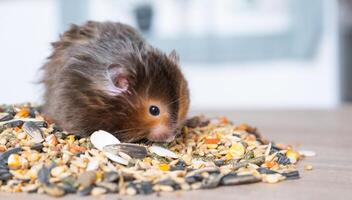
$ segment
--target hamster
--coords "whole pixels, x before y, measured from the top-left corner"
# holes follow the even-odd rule
[[[86,137],[98,130],[104,130],[110,132],[123,142],[134,142],[145,140],[160,142],[169,142],[173,140],[186,118],[190,102],[188,85],[179,65],[179,58],[174,50],[168,55],[149,45],[136,30],[129,26],[121,23],[89,21],[82,26],[72,25],[69,30],[61,35],[59,41],[52,43],[53,51],[42,68],[43,72],[43,77],[41,81],[44,85],[44,101],[43,110],[45,115],[71,134]]]

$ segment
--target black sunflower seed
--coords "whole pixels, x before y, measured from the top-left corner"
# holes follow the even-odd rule
[[[48,185],[50,184],[49,179],[50,171],[47,167],[43,166],[38,172],[38,178],[39,182],[43,184],[44,185]]]
[[[173,167],[172,165],[170,170],[173,171],[180,170],[184,170],[186,167],[186,165],[184,161],[183,160],[179,160]]]
[[[91,185],[90,186],[83,188],[77,191],[78,194],[82,196],[86,196],[89,195],[94,187],[95,186]]]
[[[151,194],[153,191],[153,184],[150,182],[141,182],[141,183],[137,185],[137,190],[139,194]]]
[[[192,184],[196,182],[202,181],[203,180],[203,176],[200,175],[202,174],[197,174],[190,176],[186,176],[185,179],[186,182],[190,184]]]
[[[291,172],[285,173],[281,173],[281,175],[285,176],[287,180],[292,180],[301,178],[300,177],[299,172],[297,171],[293,171]]]
[[[258,168],[257,171],[261,174],[274,174],[278,172],[262,167]]]
[[[119,173],[111,171],[109,172],[105,172],[104,175],[104,181],[107,182],[116,182],[119,178]]]
[[[11,114],[7,114],[1,117],[0,118],[0,122],[8,121],[13,119],[15,117]]]
[[[252,175],[244,175],[238,176],[237,174],[231,173],[222,177],[221,181],[221,185],[233,185],[246,184],[260,182],[261,180],[261,179],[256,177]]]
[[[209,188],[214,188],[218,186],[222,178],[222,175],[218,174],[211,174],[213,175],[209,175],[209,177],[208,177],[204,179],[203,178],[202,184],[202,188],[211,189]]]
[[[281,153],[279,153],[275,156],[278,158],[278,162],[279,164],[286,165],[291,164],[291,163],[288,157],[285,157],[287,156]]]
[[[21,120],[12,120],[14,121],[10,121],[4,124],[3,123],[3,127],[8,128],[13,128],[18,127],[23,125],[25,123]]]
[[[12,174],[7,170],[0,170],[0,180],[5,181],[6,181],[12,178]]]

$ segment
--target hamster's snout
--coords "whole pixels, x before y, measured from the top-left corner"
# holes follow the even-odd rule
[[[149,135],[148,134],[148,139],[155,142],[170,142],[174,140],[175,136],[175,134],[173,130],[172,130],[168,127],[164,125],[157,125],[151,129]]]

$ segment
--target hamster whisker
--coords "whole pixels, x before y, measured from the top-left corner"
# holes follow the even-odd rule
[[[137,133],[139,134],[134,134],[133,136],[131,135],[127,132],[120,133],[119,136],[121,138],[126,142],[133,142],[138,141],[144,139],[145,139],[144,131],[140,131],[140,132]]]
[[[121,116],[126,116],[127,118],[127,114],[122,112],[117,112],[115,111],[114,113]]]
[[[147,127],[140,127],[136,128],[133,128],[120,130],[113,133],[123,133],[128,131],[137,130],[142,130],[146,128]]]

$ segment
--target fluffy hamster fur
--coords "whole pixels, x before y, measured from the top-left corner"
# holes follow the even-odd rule
[[[121,140],[127,142],[132,142],[147,139],[153,141],[171,141],[184,121],[189,107],[189,92],[186,80],[181,72],[177,54],[173,50],[168,56],[147,43],[136,30],[125,24],[109,22],[96,22],[90,21],[81,26],[74,25],[60,37],[59,41],[52,43],[53,51],[46,64],[41,68],[44,72],[42,82],[45,86],[44,103],[44,113],[55,122],[70,133],[82,136],[88,136],[96,130],[104,130],[113,134]]]

